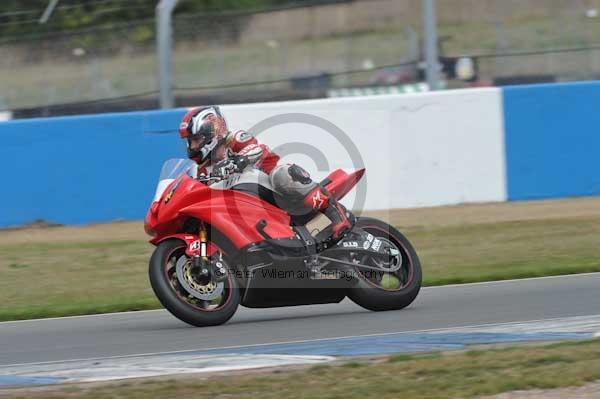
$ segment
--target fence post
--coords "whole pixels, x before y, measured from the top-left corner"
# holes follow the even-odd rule
[[[179,0],[160,0],[156,7],[156,36],[157,46],[158,68],[158,79],[160,108],[171,108],[175,105],[172,90],[172,13]]]
[[[424,49],[424,53],[426,65],[426,79],[430,90],[439,90],[439,70],[438,47],[437,31],[436,10],[436,0],[423,0],[422,5],[423,13]]]

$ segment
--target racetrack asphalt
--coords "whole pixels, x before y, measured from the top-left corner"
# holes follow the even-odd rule
[[[96,358],[192,350],[219,349],[240,346],[378,334],[418,331],[498,323],[519,322],[575,316],[596,315],[600,313],[600,273],[424,288],[415,302],[404,310],[378,313],[365,310],[348,300],[335,304],[266,309],[249,309],[240,307],[232,320],[225,325],[206,328],[196,328],[185,325],[163,310],[23,321],[0,323],[0,365]]]

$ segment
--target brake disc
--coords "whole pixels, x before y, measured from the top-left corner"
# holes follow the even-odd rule
[[[178,281],[186,292],[196,298],[207,301],[220,297],[224,289],[224,282],[216,282],[211,279],[211,280],[205,283],[198,281],[191,272],[192,266],[191,260],[185,256],[181,256],[176,263],[176,272]]]

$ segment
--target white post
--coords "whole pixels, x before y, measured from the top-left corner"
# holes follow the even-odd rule
[[[51,0],[47,6],[44,12],[40,18],[38,22],[40,24],[44,24],[47,22],[54,10],[59,1],[60,0]]]
[[[438,45],[437,32],[436,9],[436,0],[422,0],[423,10],[424,51],[426,66],[426,79],[430,90],[439,90],[439,72]]]
[[[160,0],[156,7],[156,36],[157,46],[158,68],[158,84],[160,93],[159,97],[160,101],[160,108],[171,108],[175,105],[172,90],[172,14],[177,4],[178,0]]]

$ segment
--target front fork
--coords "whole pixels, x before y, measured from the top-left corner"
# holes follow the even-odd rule
[[[214,257],[209,257],[208,250],[209,243],[208,232],[205,223],[201,221],[198,235],[198,239],[187,246],[186,254],[191,258],[192,264],[192,271],[203,277],[211,279],[217,282],[225,280],[227,276],[227,272],[220,252],[213,252]]]

